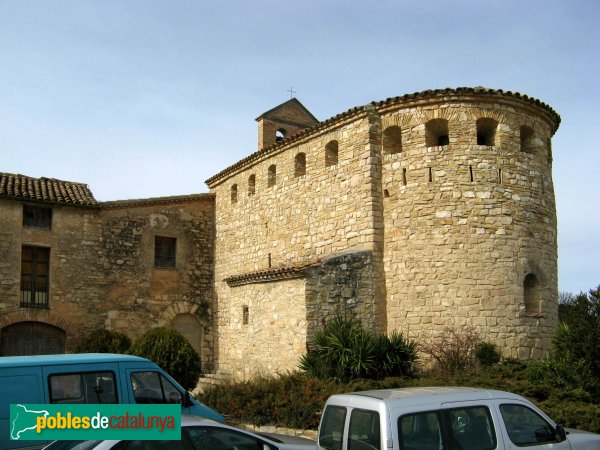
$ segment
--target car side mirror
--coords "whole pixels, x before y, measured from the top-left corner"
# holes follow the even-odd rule
[[[555,433],[556,441],[558,442],[562,442],[566,440],[566,432],[562,424],[557,424],[555,429]]]
[[[187,390],[183,395],[182,404],[183,407],[189,407],[193,406],[193,403],[191,399],[190,394]]]

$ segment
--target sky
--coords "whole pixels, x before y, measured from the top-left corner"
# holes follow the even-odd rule
[[[257,116],[290,98],[290,90],[321,121],[348,109],[390,97],[436,88],[477,86],[521,92],[545,102],[561,115],[562,122],[553,140],[553,171],[558,215],[559,291],[577,294],[600,285],[600,245],[598,195],[600,191],[600,1],[593,0],[148,0],[0,0],[0,171],[87,183],[98,201],[184,195],[209,191],[203,181],[257,150]]]

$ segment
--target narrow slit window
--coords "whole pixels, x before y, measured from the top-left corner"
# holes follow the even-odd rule
[[[275,165],[271,165],[268,169],[268,176],[267,183],[268,187],[272,187],[276,185],[276,167]]]
[[[256,176],[253,174],[249,176],[248,181],[248,196],[252,196],[255,194],[256,188]]]
[[[306,157],[305,153],[299,153],[295,156],[294,175],[296,177],[300,177],[306,175]]]
[[[431,183],[433,180],[432,168],[430,166],[428,169],[428,181]]]
[[[404,168],[402,170],[402,183],[405,187],[407,184],[407,170],[408,169]]]
[[[325,148],[325,164],[327,167],[337,165],[338,163],[338,140],[333,140],[328,143]]]
[[[231,187],[231,194],[230,192],[231,198],[231,203],[233,204],[237,203],[238,197],[238,188],[237,184],[233,184]]]
[[[470,164],[469,168],[470,182],[473,182],[474,180],[474,175],[472,166]]]
[[[249,306],[247,305],[243,305],[242,310],[242,315],[243,317],[242,322],[245,326],[246,325],[249,323]]]

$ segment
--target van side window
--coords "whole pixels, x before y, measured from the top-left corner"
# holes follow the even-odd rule
[[[346,408],[339,406],[330,405],[326,407],[323,415],[320,432],[319,433],[319,446],[327,450],[341,450],[342,448],[344,427],[346,415]]]
[[[454,447],[459,444],[458,448],[465,450],[491,450],[496,448],[496,435],[489,409],[484,406],[476,406],[474,407],[467,407],[444,410],[444,415],[450,431],[449,436],[450,444],[450,448]]]
[[[534,411],[522,405],[516,404],[501,404],[500,410],[504,423],[510,439],[516,446],[526,446],[551,442],[556,442],[555,432],[553,427],[543,418]]]
[[[136,403],[141,404],[163,404],[167,403],[182,404],[182,395],[172,383],[161,374],[155,371],[147,371],[145,372],[133,372],[131,375],[131,380]]]
[[[380,450],[381,446],[380,431],[380,420],[378,411],[355,409],[351,412],[348,435],[349,437],[348,450]]]
[[[50,392],[50,403],[73,404],[97,404],[118,403],[114,372],[104,372],[71,373],[65,374],[53,374],[49,376]]]
[[[405,450],[442,449],[442,434],[441,418],[439,412],[425,412],[421,413],[401,416],[398,421],[400,448]],[[448,448],[453,449],[450,445]]]

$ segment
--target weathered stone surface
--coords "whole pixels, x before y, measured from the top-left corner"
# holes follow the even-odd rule
[[[0,328],[22,321],[40,321],[67,331],[67,351],[77,338],[98,327],[117,329],[134,338],[153,325],[179,325],[200,350],[205,371],[215,371],[218,378],[247,378],[257,374],[294,369],[311,333],[336,313],[357,317],[373,332],[403,331],[417,340],[428,340],[450,327],[474,326],[485,339],[496,342],[506,357],[529,358],[546,354],[557,322],[557,263],[556,216],[552,177],[551,139],[561,119],[547,105],[517,93],[474,88],[459,88],[411,94],[355,108],[318,124],[299,102],[289,101],[258,117],[260,150],[207,180],[212,195],[67,206],[55,203],[52,231],[23,228],[23,204],[33,197],[19,198],[16,190],[0,185]],[[50,309],[35,311],[19,308],[21,246],[25,245],[51,247]],[[153,262],[155,236],[177,238],[177,268],[156,269]],[[276,130],[290,130],[285,140],[277,141]]]

